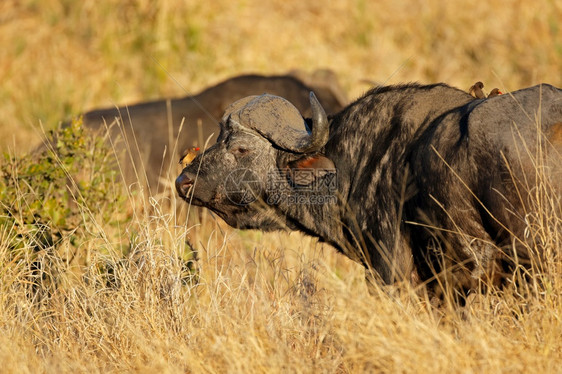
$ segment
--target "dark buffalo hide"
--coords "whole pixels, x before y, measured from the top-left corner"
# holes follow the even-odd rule
[[[177,192],[189,202],[211,209],[233,227],[269,230],[298,230],[317,237],[367,267],[369,273],[389,284],[401,280],[437,282],[446,280],[459,289],[474,289],[480,280],[497,282],[508,264],[528,264],[531,258],[528,248],[533,247],[530,229],[537,210],[534,197],[544,175],[549,176],[551,200],[557,210],[560,206],[562,135],[562,90],[543,84],[487,99],[475,99],[467,93],[443,84],[425,85],[409,84],[375,88],[335,115],[327,116],[311,94],[311,119],[303,119],[309,116],[280,98],[269,95],[250,97],[235,103],[225,111],[218,142],[187,166],[176,180]]]

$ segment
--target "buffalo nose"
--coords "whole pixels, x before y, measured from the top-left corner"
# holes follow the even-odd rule
[[[183,174],[182,174],[176,179],[175,183],[176,189],[181,198],[182,196],[184,199],[192,186],[193,186],[194,182],[192,179],[187,176]]]

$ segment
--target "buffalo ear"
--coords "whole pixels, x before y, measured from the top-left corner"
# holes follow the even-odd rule
[[[307,186],[312,184],[317,179],[323,177],[328,174],[336,174],[336,168],[333,162],[328,158],[319,154],[314,155],[308,155],[294,161],[289,162],[285,167],[289,181],[296,186]]]

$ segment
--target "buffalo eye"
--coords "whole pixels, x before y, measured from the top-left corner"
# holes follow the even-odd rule
[[[237,148],[233,148],[231,152],[235,155],[240,156],[241,156],[245,155],[249,153],[249,149],[242,147],[235,147]]]

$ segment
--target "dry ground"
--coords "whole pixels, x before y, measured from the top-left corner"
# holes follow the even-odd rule
[[[437,310],[408,288],[388,288],[370,297],[363,282],[363,270],[330,248],[298,234],[246,232],[231,230],[205,213],[200,227],[198,217],[186,224],[173,211],[175,195],[171,192],[154,200],[124,193],[127,221],[121,225],[109,224],[101,215],[78,203],[83,231],[77,250],[63,239],[58,253],[33,253],[33,242],[20,241],[16,256],[13,244],[19,239],[12,226],[0,225],[0,358],[2,372],[333,372],[344,373],[367,372],[562,372],[562,248],[561,217],[552,215],[552,197],[540,195],[538,205],[537,245],[552,254],[542,269],[535,269],[523,286],[485,294],[464,308],[446,305]],[[352,98],[362,94],[371,82],[388,83],[415,81],[430,83],[441,81],[466,89],[477,80],[506,91],[543,82],[562,87],[562,3],[554,0],[468,3],[464,1],[336,1],[328,2],[278,1],[220,1],[208,2],[159,0],[2,0],[0,7],[0,150],[22,155],[40,142],[40,128],[53,129],[59,121],[90,108],[195,92],[232,75],[250,72],[283,73],[291,69],[334,69]],[[33,290],[30,265],[38,255],[50,264],[44,290]],[[200,251],[196,269],[185,269],[186,239]]]

